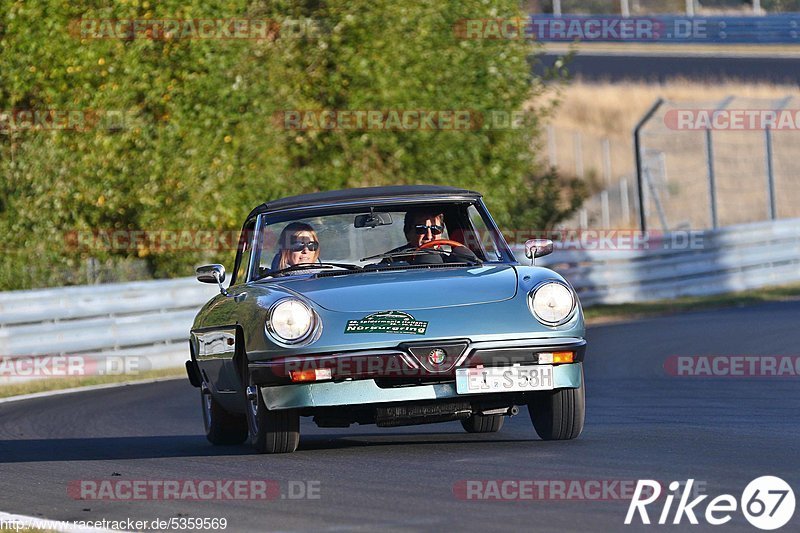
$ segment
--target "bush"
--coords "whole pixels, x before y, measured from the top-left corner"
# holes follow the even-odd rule
[[[180,253],[139,247],[125,250],[84,249],[69,245],[69,234],[98,230],[237,229],[250,208],[268,199],[305,192],[367,185],[430,183],[481,189],[500,224],[507,227],[541,227],[567,216],[576,206],[569,202],[556,209],[539,203],[560,195],[565,186],[536,161],[542,109],[523,112],[523,128],[464,131],[286,131],[272,120],[277,112],[298,109],[423,109],[519,112],[528,99],[545,91],[545,81],[532,75],[528,57],[536,50],[521,40],[457,39],[453,27],[459,19],[520,16],[517,0],[451,0],[422,5],[387,0],[246,2],[242,0],[135,2],[104,7],[88,1],[60,2],[45,0],[20,3],[3,0],[0,42],[0,110],[96,110],[108,120],[118,110],[125,112],[122,121],[102,122],[84,131],[7,131],[0,133],[0,230],[6,238],[0,284],[2,290],[86,282],[92,264],[144,262],[149,276],[190,276],[194,265],[208,260],[231,264],[232,251]],[[80,19],[177,19],[228,18],[311,19],[320,32],[258,40],[212,40],[82,39],[70,34],[70,23]],[[120,278],[142,276],[139,267],[121,269]]]

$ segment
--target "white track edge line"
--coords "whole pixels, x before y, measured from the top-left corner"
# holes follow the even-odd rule
[[[76,393],[93,391],[126,386],[147,384],[180,379],[184,376],[175,376],[169,377],[154,378],[142,380],[84,386],[64,389],[60,389],[20,395],[3,398],[0,398],[0,404],[60,395]]]

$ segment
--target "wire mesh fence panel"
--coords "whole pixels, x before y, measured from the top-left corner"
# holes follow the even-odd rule
[[[773,216],[771,205],[775,202],[775,216],[783,218],[800,217],[799,165],[795,154],[800,144],[800,125],[797,120],[800,115],[796,99],[786,98],[778,100],[729,97],[720,101],[708,102],[666,102],[642,129],[641,140],[643,159],[643,200],[648,228],[666,225],[665,229],[690,227],[698,229],[766,220]]]
[[[661,230],[704,229],[778,218],[800,218],[800,159],[796,155],[800,146],[800,98],[793,95],[778,99],[732,98],[710,101],[666,101],[641,129],[641,191],[635,168],[635,152],[630,138],[620,137],[611,139],[554,127],[548,129],[548,144],[558,155],[555,162],[560,172],[587,180],[591,194],[577,214],[562,224],[566,227],[630,227],[638,225],[638,213],[641,205],[648,228]]]

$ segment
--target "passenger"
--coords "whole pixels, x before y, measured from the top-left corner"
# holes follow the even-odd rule
[[[276,259],[277,265],[273,264],[273,270],[278,269],[283,269],[295,265],[303,263],[314,263],[318,262],[320,253],[320,244],[316,233],[312,226],[305,223],[298,222],[294,222],[289,224],[284,228],[279,237],[279,242],[281,249]]]

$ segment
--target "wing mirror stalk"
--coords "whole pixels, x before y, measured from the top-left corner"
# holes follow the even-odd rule
[[[227,290],[223,286],[222,284],[225,280],[226,275],[224,265],[219,264],[202,265],[196,269],[196,277],[198,281],[205,283],[216,283],[219,287],[220,293],[226,296],[230,296]]]

